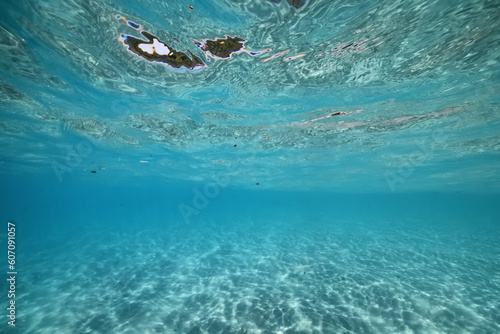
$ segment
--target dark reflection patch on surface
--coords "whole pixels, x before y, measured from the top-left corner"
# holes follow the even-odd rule
[[[287,0],[288,4],[293,7],[298,9],[304,6],[307,0]],[[270,1],[278,4],[281,3],[281,0],[270,0]]]
[[[272,50],[273,49],[267,49],[260,51],[251,51],[245,50],[245,44],[247,41],[237,36],[231,37],[229,35],[225,35],[225,38],[215,38],[214,40],[206,39],[200,42],[194,39],[192,39],[196,46],[200,48],[207,56],[208,60],[208,55],[209,56],[215,59],[227,59],[231,58],[233,54],[237,53],[244,52],[252,56],[256,56]]]
[[[131,21],[128,21],[127,24],[133,28],[136,29],[140,29],[140,25],[137,24]]]
[[[141,25],[136,23],[132,21],[129,21],[124,17],[120,15],[115,15],[115,18],[118,20],[122,20],[126,22],[129,26],[137,30],[140,30],[141,26]]]
[[[183,52],[177,50],[150,33],[141,29],[141,25],[127,19],[120,15],[115,15],[115,19],[122,20],[127,23],[128,26],[140,32],[148,41],[132,36],[122,34],[119,39],[127,48],[131,52],[148,61],[162,63],[175,69],[188,69],[192,71],[199,70],[206,66],[200,58],[187,49],[186,49],[190,56]],[[172,43],[165,33],[164,34],[168,41]]]
[[[177,69],[184,67],[190,70],[199,70],[206,66],[203,61],[189,50],[187,50],[191,57],[184,53],[174,49],[167,44],[163,42],[157,37],[145,31],[141,31],[141,33],[147,40],[147,41],[127,35],[121,35],[121,39],[124,45],[128,46],[128,50],[150,62],[157,62],[165,64]]]
[[[209,50],[208,51],[214,55],[221,58],[230,58],[232,53],[237,52],[244,48],[245,40],[237,36],[233,37],[228,36],[224,39],[206,40],[205,45],[201,48],[205,51]]]
[[[300,8],[305,5],[306,1],[307,0],[288,0],[289,5],[296,8]]]

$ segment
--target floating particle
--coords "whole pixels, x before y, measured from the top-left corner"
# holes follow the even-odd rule
[[[94,170],[92,171],[90,172],[92,173],[96,173],[96,171]]]
[[[190,9],[194,9],[194,8],[191,4],[189,7]]]
[[[237,147],[236,143],[234,146],[235,147]]]
[[[257,182],[256,185],[257,185],[261,184]]]

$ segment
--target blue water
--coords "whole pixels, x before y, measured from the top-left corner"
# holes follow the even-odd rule
[[[1,333],[319,334],[354,333],[500,333],[500,39],[500,2],[496,0],[436,1],[223,0],[198,2],[174,1],[5,0],[0,3],[0,227],[0,247],[4,256],[0,289]],[[15,265],[9,269],[7,250],[15,246]],[[15,286],[5,279],[15,276]],[[15,311],[6,309],[15,301]],[[15,225],[15,236],[7,231]]]

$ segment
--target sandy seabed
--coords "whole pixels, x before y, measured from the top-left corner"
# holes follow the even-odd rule
[[[254,224],[241,228],[225,228],[213,222],[202,227],[180,228],[169,232],[145,231],[134,233],[93,233],[57,240],[33,242],[32,250],[20,259],[19,294],[17,299],[18,313],[18,329],[26,333],[170,333],[239,333],[285,333],[292,334],[349,333],[500,333],[500,307],[497,300],[500,287],[499,233],[474,233],[433,230],[413,224],[411,230],[386,224],[376,226],[362,223],[324,224],[314,227],[289,226],[283,223],[263,228]]]

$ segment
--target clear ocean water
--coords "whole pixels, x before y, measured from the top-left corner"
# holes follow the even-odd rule
[[[3,279],[0,284],[1,333],[247,334],[426,333],[500,334],[500,0],[433,1],[224,0],[212,1],[160,0],[2,0],[0,4],[0,242]]]

